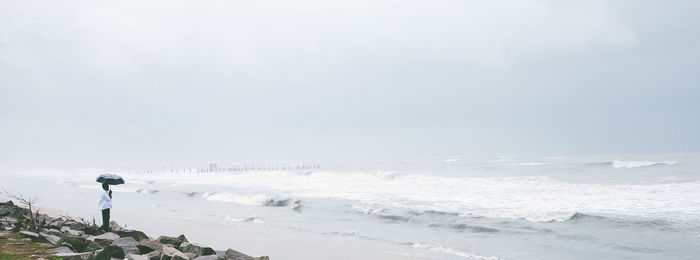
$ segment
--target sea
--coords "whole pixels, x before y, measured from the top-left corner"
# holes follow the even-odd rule
[[[65,210],[71,214],[100,221],[96,208],[101,186],[94,179],[101,173],[119,174],[127,184],[112,187],[114,194],[113,220],[145,231],[156,230],[140,222],[147,216],[238,227],[268,234],[275,234],[313,243],[342,245],[428,259],[700,259],[700,154],[644,154],[637,155],[535,156],[447,156],[378,161],[340,161],[314,162],[311,167],[257,167],[248,171],[236,168],[241,162],[213,172],[199,171],[205,164],[198,168],[149,165],[107,168],[51,169],[0,169],[0,186],[9,191],[38,197],[41,206]],[[296,165],[288,162],[263,162],[249,165]],[[199,241],[206,245],[215,241]]]

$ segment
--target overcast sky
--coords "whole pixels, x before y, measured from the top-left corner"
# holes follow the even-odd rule
[[[700,138],[700,1],[442,1],[395,0],[293,1],[0,1],[0,166],[31,165],[97,166],[130,163],[210,162],[349,159],[354,160],[398,159],[426,156],[485,154],[583,154],[699,152]]]

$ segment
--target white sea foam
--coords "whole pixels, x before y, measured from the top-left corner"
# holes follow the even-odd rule
[[[206,199],[212,201],[231,202],[240,204],[251,205],[264,205],[268,203],[274,199],[271,196],[263,194],[250,195],[248,196],[238,194],[222,192],[223,193],[217,193],[209,195]]]
[[[526,162],[522,163],[516,163],[512,165],[519,166],[536,166],[549,165],[553,163],[543,162]]]
[[[475,260],[504,260],[504,258],[493,256],[484,256],[476,254],[463,251],[455,248],[445,247],[445,246],[426,243],[414,243],[411,247],[418,249],[426,249],[439,252],[441,253],[454,255],[465,258]]]
[[[666,216],[673,219],[700,219],[700,213],[696,210],[697,200],[700,196],[700,183],[696,182],[639,185],[635,184],[596,184],[563,182],[547,177],[451,177],[417,174],[397,174],[389,172],[355,173],[317,172],[307,175],[298,175],[293,172],[271,171],[270,172],[193,174],[154,174],[150,175],[165,187],[170,183],[211,186],[224,186],[233,189],[265,192],[252,195],[245,195],[223,192],[201,195],[208,200],[253,205],[265,205],[274,200],[275,193],[300,198],[329,198],[349,200],[379,207],[397,207],[411,210],[453,212],[461,215],[517,219],[543,222],[567,220],[575,211],[588,214],[650,217]]]
[[[653,166],[660,165],[672,165],[678,163],[677,161],[667,161],[663,162],[647,161],[624,161],[616,160],[611,164],[615,168],[636,168]]]

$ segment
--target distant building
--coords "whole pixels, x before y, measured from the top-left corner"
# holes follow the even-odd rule
[[[210,163],[209,166],[209,171],[212,172],[217,171],[218,167],[217,169],[217,164],[215,163]]]

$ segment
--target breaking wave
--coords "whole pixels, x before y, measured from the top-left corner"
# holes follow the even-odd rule
[[[463,251],[455,248],[445,247],[445,246],[426,243],[413,243],[411,247],[418,249],[426,249],[442,253],[447,254],[463,257],[474,260],[504,260],[504,258],[493,256],[484,256],[468,252]]]
[[[616,160],[612,162],[612,167],[617,168],[636,168],[647,167],[663,165],[672,165],[678,163],[678,161],[655,162],[653,161],[624,161]]]

